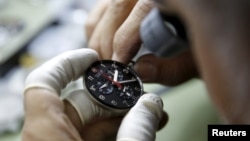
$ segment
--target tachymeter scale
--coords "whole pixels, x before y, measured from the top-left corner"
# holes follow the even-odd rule
[[[89,69],[87,69],[84,80],[85,80],[85,85],[90,94],[96,99],[104,105],[119,109],[124,109],[132,107],[143,93],[143,89],[141,80],[139,78],[133,70],[128,66],[118,62],[110,60],[101,60],[92,64]]]

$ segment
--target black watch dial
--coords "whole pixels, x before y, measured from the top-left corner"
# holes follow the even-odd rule
[[[143,93],[143,87],[142,83],[140,79],[130,66],[111,60],[101,60],[94,63],[87,69],[84,80],[85,80],[85,84],[87,89],[92,96],[93,97],[104,105],[119,109],[124,109],[132,107]]]

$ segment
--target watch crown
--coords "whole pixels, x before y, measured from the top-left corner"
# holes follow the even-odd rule
[[[133,67],[135,63],[136,62],[131,60],[128,64],[129,67]]]

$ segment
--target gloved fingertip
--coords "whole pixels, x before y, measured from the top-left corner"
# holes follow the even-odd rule
[[[136,140],[132,138],[122,138],[115,141],[138,141],[140,140]]]
[[[117,136],[117,140],[120,141],[151,141],[155,140],[156,131],[158,130],[159,124],[162,118],[163,114],[163,103],[159,95],[153,94],[144,94],[138,101],[135,105],[127,114],[124,118],[119,129]]]
[[[95,58],[95,59],[99,57],[99,56],[96,50],[88,48],[84,48],[83,52],[84,50],[84,52],[88,51],[88,54],[94,58]]]
[[[147,109],[148,110],[152,113],[157,116],[158,119],[161,119],[163,112],[162,113],[163,104],[162,100],[158,95],[154,94],[153,94],[147,93],[149,94],[145,94],[139,99],[138,104],[140,104],[140,103],[144,105]]]
[[[139,101],[150,102],[155,104],[160,107],[163,107],[163,102],[160,96],[159,96],[155,94],[149,93],[145,93],[147,94],[142,95],[140,99],[139,100]]]

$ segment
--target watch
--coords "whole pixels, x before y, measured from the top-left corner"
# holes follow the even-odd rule
[[[84,84],[90,95],[94,100],[103,106],[106,107],[119,110],[128,109],[135,105],[137,101],[144,93],[143,89],[143,85],[141,80],[135,72],[130,65],[126,65],[116,61],[110,60],[100,60],[93,63],[87,70],[84,77]]]

